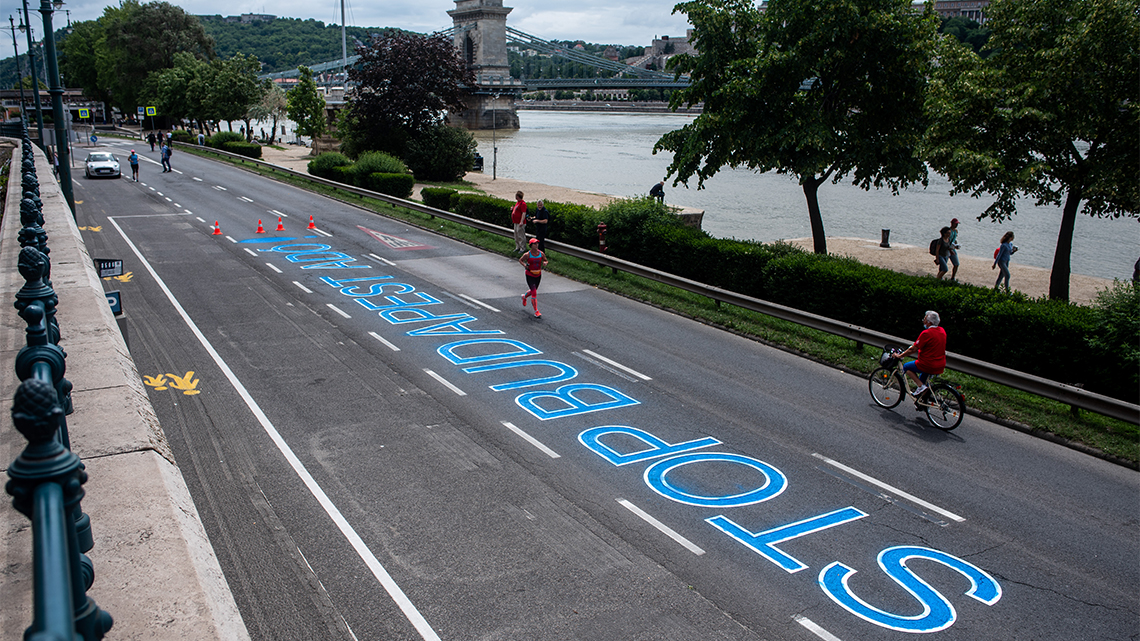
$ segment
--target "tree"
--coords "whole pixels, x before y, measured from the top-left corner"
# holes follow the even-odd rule
[[[348,73],[350,79],[358,83],[356,91],[349,97],[338,135],[353,149],[386,151],[402,156],[404,140],[445,122],[447,109],[458,110],[464,108],[464,86],[474,84],[474,77],[454,45],[453,40],[443,34],[423,35],[390,31],[373,39],[369,45],[356,48],[361,60]]]
[[[99,87],[107,90],[114,105],[124,111],[133,111],[138,104],[139,93],[149,73],[174,67],[174,54],[187,51],[199,59],[210,59],[213,55],[213,44],[196,18],[178,7],[165,2],[140,3],[136,0],[124,0],[120,5],[107,7],[99,21],[104,33],[95,50]]]
[[[419,134],[408,141],[405,157],[408,166],[420,181],[426,180],[448,182],[461,180],[466,173],[473,168],[477,142],[469,131],[443,124],[439,124]]]
[[[266,90],[261,100],[249,109],[249,117],[260,122],[271,120],[271,131],[267,142],[272,145],[276,139],[278,121],[287,117],[287,105],[285,93],[276,83],[271,82],[266,85]]]
[[[105,37],[103,29],[99,21],[92,20],[79,22],[73,24],[73,32],[59,42],[59,69],[71,86],[81,87],[85,96],[100,102],[110,102],[111,95],[109,89],[99,83],[97,51]]]
[[[173,67],[149,73],[139,98],[151,106],[155,106],[158,112],[173,119],[178,120],[198,115],[201,105],[199,101],[190,99],[190,86],[206,64],[187,52],[175,53]]]
[[[247,132],[249,127],[247,117],[250,107],[260,101],[266,85],[257,77],[260,67],[256,57],[237,54],[227,60],[216,59],[203,66],[190,84],[188,94],[193,102],[201,106],[203,117],[210,120],[226,121],[231,132],[233,120],[245,120]]]
[[[316,87],[311,69],[302,65],[299,69],[300,77],[299,82],[286,95],[288,117],[296,123],[296,131],[298,135],[316,138],[323,135],[327,127],[327,118],[325,114],[325,100]]]
[[[1078,210],[1092,217],[1140,217],[1140,85],[1136,82],[1140,72],[1140,21],[1134,0],[997,0],[987,8],[993,55],[984,60],[950,40],[942,42],[927,107],[932,120],[925,147],[931,166],[949,176],[955,193],[996,196],[996,201],[979,216],[1003,221],[1015,214],[1019,195],[1034,197],[1037,205],[1063,206],[1062,217],[1050,282],[1049,298],[1068,300],[1072,240]]]
[[[926,181],[926,167],[916,153],[925,126],[922,109],[930,53],[938,22],[930,4],[922,11],[914,11],[909,0],[772,0],[763,13],[749,0],[696,0],[676,5],[694,25],[692,40],[700,53],[673,56],[668,66],[678,74],[691,74],[691,86],[671,94],[671,108],[704,102],[703,113],[687,126],[664,135],[653,148],[675,153],[667,174],[676,176],[674,185],[697,175],[699,188],[724,165],[796,175],[805,193],[816,253],[826,253],[826,241],[817,195],[818,187],[829,179],[836,183],[848,175],[862,188],[889,186],[893,192],[908,184]]]

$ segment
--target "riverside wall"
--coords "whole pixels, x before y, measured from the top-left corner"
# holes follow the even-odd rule
[[[51,279],[59,300],[57,311],[67,362],[66,378],[72,382],[74,411],[67,419],[73,451],[81,457],[89,475],[82,507],[91,518],[94,547],[88,554],[95,566],[95,582],[87,594],[115,619],[107,638],[141,640],[177,639],[247,641],[249,636],[189,493],[103,291],[102,284],[45,156],[37,149],[36,164],[52,266]],[[0,229],[0,300],[0,358],[0,386],[7,404],[0,419],[0,468],[3,472],[22,450],[26,441],[13,427],[10,413],[11,399],[20,381],[13,370],[17,353],[25,344],[25,324],[11,303],[25,282],[17,270],[20,188],[20,141],[0,138],[0,146],[15,147]],[[0,641],[19,641],[32,621],[32,589],[33,567],[30,521],[12,507],[10,496],[4,495],[0,511]]]

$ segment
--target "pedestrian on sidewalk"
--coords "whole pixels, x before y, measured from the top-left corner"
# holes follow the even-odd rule
[[[1010,293],[1009,277],[1010,279],[1009,263],[1013,253],[1018,252],[1018,247],[1012,244],[1014,238],[1014,234],[1011,230],[1002,235],[1000,247],[995,251],[995,257],[994,264],[990,269],[1000,268],[999,274],[993,289],[998,290],[1004,279],[1005,292]]]
[[[528,218],[535,224],[535,237],[538,242],[538,247],[541,252],[545,252],[545,238],[547,234],[549,219],[549,211],[545,208],[543,199],[536,202],[536,208],[534,214]]]
[[[161,163],[163,167],[163,173],[171,172],[170,157],[171,154],[170,143],[164,142],[161,149]]]
[[[943,227],[940,231],[940,238],[937,242],[935,263],[938,265],[938,270],[937,278],[942,279],[949,270],[948,265],[948,261],[951,251],[951,246],[949,241],[950,235],[950,227]]]
[[[139,172],[139,159],[136,152],[133,148],[128,159],[132,173],[132,177],[135,182],[138,182]]]
[[[957,240],[959,220],[956,218],[952,218],[950,226],[950,234],[949,238],[950,248],[950,252],[949,259],[952,264],[952,270],[950,276],[950,280],[956,280],[956,274],[959,268],[959,263],[958,250],[960,246]]]
[[[525,268],[525,275],[529,291],[522,295],[522,303],[524,310],[530,297],[534,312],[535,318],[541,318],[542,314],[537,308],[537,290],[539,286],[543,269],[547,266],[548,260],[545,255],[538,247],[539,241],[535,239],[530,239],[529,243],[530,251],[519,257],[519,263]]]
[[[511,219],[513,226],[515,245],[515,251],[521,254],[527,252],[526,236],[525,229],[527,213],[527,205],[523,199],[524,195],[522,191],[518,191],[515,196],[516,202],[511,211]]]

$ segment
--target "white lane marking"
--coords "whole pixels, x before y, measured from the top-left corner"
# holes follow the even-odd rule
[[[346,319],[351,317],[349,314],[338,308],[330,303],[325,305],[339,314]]]
[[[500,312],[500,310],[495,308],[492,306],[465,294],[460,294],[460,298],[461,297],[476,304],[496,313]]]
[[[216,190],[225,191],[227,191],[227,189],[219,185],[215,185],[212,187]]]
[[[156,190],[156,194],[159,196],[163,196],[165,195],[161,192],[157,192]]]
[[[510,422],[502,421],[503,425],[551,458],[560,458],[560,455],[530,435],[514,425]]]
[[[195,181],[202,182],[202,179],[198,177],[193,177],[192,179]]]
[[[377,333],[370,330],[369,334],[374,338],[389,348],[393,351],[401,351],[398,347],[387,340]]]
[[[395,267],[396,265],[395,263],[371,253],[366,256],[368,256],[376,260],[389,266]]]
[[[226,238],[232,243],[235,243],[235,245],[238,241],[234,238],[232,236],[228,236],[227,234]]]
[[[171,202],[173,202],[171,198],[169,197],[164,197],[166,201]]]
[[[306,293],[311,294],[313,293],[313,291],[309,289],[298,281],[293,281],[293,284],[297,286],[299,288]]]
[[[879,480],[817,453],[811,455],[832,466],[880,488],[892,493],[913,503],[935,512],[957,522],[965,522],[965,518],[935,505]]]
[[[313,231],[318,234],[328,237],[332,237],[334,235],[330,233],[323,231],[324,230],[314,228],[314,229],[310,231]]]
[[[271,263],[266,263],[266,265],[277,273],[279,274],[283,273],[282,270],[281,270]]]
[[[245,251],[251,255],[256,257],[257,253],[249,248],[243,248],[244,250]]]
[[[241,382],[195,324],[158,274],[113,218],[108,218],[162,290],[192,332],[210,355],[290,465],[359,556],[425,641],[441,641],[438,635],[371,551],[341,512],[307,470]]]
[[[602,361],[629,373],[645,381],[652,380],[652,378],[598,354],[590,350],[583,349],[582,351]]]
[[[208,221],[205,220],[200,217],[196,217],[196,219],[205,224],[209,225]],[[186,213],[188,214],[191,212],[187,211]]]
[[[793,618],[803,627],[825,641],[841,641],[840,639],[807,618],[797,614]]]
[[[288,217],[288,215],[281,212],[277,210],[268,210],[270,214],[271,213],[278,215],[282,217]]]
[[[620,504],[631,512],[651,525],[696,555],[702,555],[706,552],[704,550],[652,516],[645,512],[629,501],[624,499],[616,499]]]
[[[455,393],[460,396],[466,396],[466,393],[440,375],[429,369],[426,368],[422,370],[436,380]]]
[[[249,198],[244,196],[241,196],[237,199],[247,202],[251,203],[255,201]]]
[[[444,292],[445,295],[451,298],[457,302],[473,309],[479,309],[479,306],[449,292]]]
[[[172,170],[174,169],[170,170],[175,173],[177,173],[181,175],[184,173],[179,170]]]

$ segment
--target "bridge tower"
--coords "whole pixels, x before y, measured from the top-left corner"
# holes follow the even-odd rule
[[[502,6],[502,0],[455,0],[456,9],[447,12],[453,18],[455,44],[476,77],[476,85],[470,92],[466,107],[462,112],[451,114],[452,122],[470,129],[518,129],[519,125],[515,100],[524,90],[521,81],[511,78],[506,43],[506,19],[512,8]]]

